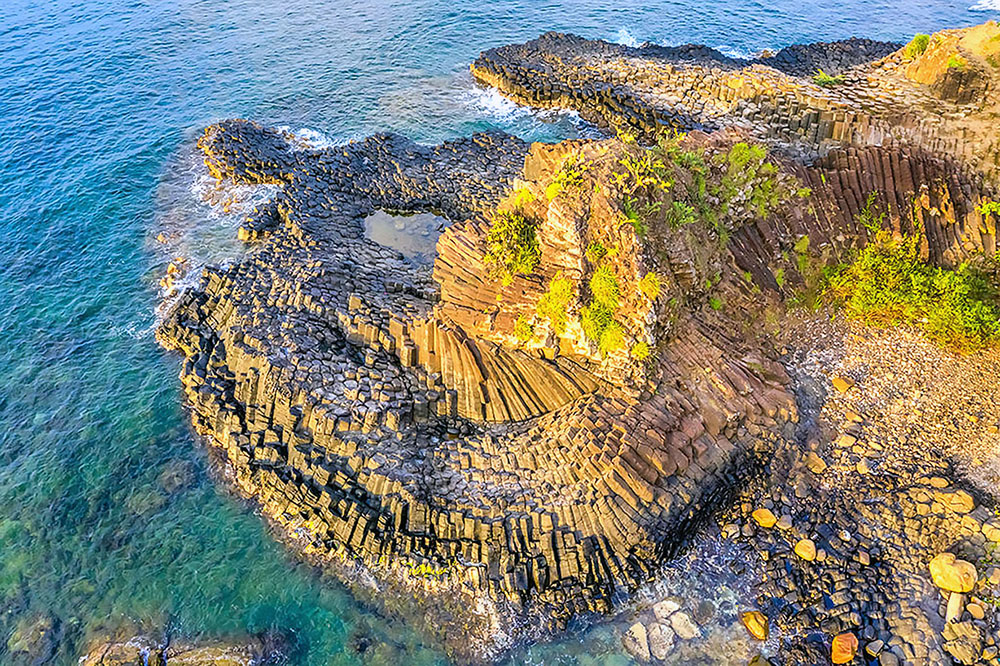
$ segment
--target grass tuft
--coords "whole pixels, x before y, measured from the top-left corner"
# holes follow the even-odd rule
[[[904,53],[905,57],[911,59],[921,55],[927,50],[930,40],[930,36],[926,34],[917,33],[907,45]]]
[[[526,343],[534,337],[534,327],[532,323],[528,321],[527,316],[523,314],[518,317],[515,323],[513,331],[515,336],[521,343]]]
[[[830,75],[819,68],[812,78],[813,82],[822,87],[833,87],[841,85],[845,83],[845,79],[842,74],[834,75]]]
[[[536,307],[536,311],[539,317],[548,320],[556,334],[562,334],[565,330],[568,319],[567,308],[573,294],[573,285],[571,281],[560,273],[550,281],[548,289],[540,299]]]
[[[659,276],[653,272],[648,272],[639,280],[639,291],[651,301],[655,301],[659,295],[661,290],[661,282]]]
[[[531,273],[540,261],[540,251],[536,233],[536,224],[516,211],[498,211],[494,216],[486,238],[487,252],[484,259],[494,275],[500,277],[505,285],[510,283],[515,275]]]

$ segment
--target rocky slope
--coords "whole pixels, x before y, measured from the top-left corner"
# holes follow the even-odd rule
[[[998,99],[992,59],[999,29],[991,25],[935,35],[922,52],[862,40],[789,48],[770,58],[744,63],[698,47],[635,49],[558,34],[484,53],[472,67],[476,77],[524,103],[575,107],[588,119],[620,131],[617,139],[530,146],[514,137],[489,133],[428,147],[388,134],[325,150],[296,149],[282,133],[242,120],[210,126],[200,142],[209,170],[221,180],[280,184],[280,194],[239,230],[253,248],[239,263],[206,269],[198,287],[182,294],[157,331],[159,341],[185,355],[181,375],[195,428],[220,454],[236,489],[255,500],[297,551],[340,572],[370,597],[405,599],[459,659],[488,658],[519,639],[543,636],[581,613],[606,611],[643,583],[700,527],[723,511],[727,535],[749,539],[768,561],[758,609],[747,609],[749,627],[779,627],[785,637],[776,661],[806,664],[856,654],[859,638],[881,663],[945,663],[983,657],[994,623],[984,606],[946,627],[935,616],[928,565],[942,550],[966,555],[989,539],[987,514],[934,457],[900,454],[857,482],[822,488],[819,456],[834,438],[866,456],[863,416],[834,433],[819,422],[816,386],[788,354],[803,342],[767,332],[786,317],[785,303],[810,288],[817,267],[844,259],[869,239],[857,216],[866,204],[880,206],[895,231],[921,231],[928,260],[947,266],[995,249],[996,218],[981,205],[995,197],[999,143],[990,126]],[[364,218],[378,210],[434,211],[450,219],[431,271],[364,237]],[[818,67],[845,78],[833,88],[819,87],[808,75]],[[641,658],[657,658],[644,627],[630,641]],[[694,131],[686,136],[659,136],[664,125]],[[882,513],[869,508],[875,496],[887,503]]]

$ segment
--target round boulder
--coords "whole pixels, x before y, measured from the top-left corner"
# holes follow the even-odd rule
[[[954,592],[964,593],[972,591],[978,579],[978,575],[975,566],[970,562],[956,558],[954,554],[948,552],[939,554],[932,559],[929,565],[931,576],[935,585],[942,589]]]

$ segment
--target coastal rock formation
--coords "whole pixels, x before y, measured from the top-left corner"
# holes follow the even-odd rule
[[[559,33],[547,33],[534,41],[487,50],[472,65],[473,76],[518,102],[539,107],[569,107],[597,125],[655,135],[663,126],[683,130],[740,127],[762,142],[800,155],[815,156],[834,146],[917,146],[964,160],[995,184],[1000,176],[1000,141],[995,130],[1000,74],[996,51],[1000,27],[993,21],[980,27],[936,33],[922,51],[897,44],[853,40],[788,47],[771,58],[734,59],[704,47],[626,46]],[[836,79],[810,78],[820,70]]]
[[[865,40],[787,48],[770,58],[742,62],[699,47],[627,47],[551,33],[527,44],[488,50],[472,66],[476,77],[523,103],[574,108],[595,124],[620,129],[618,138],[533,145],[496,132],[425,147],[391,134],[322,150],[296,147],[285,134],[242,119],[213,124],[199,141],[209,171],[222,181],[279,185],[279,195],[251,215],[238,232],[251,249],[232,265],[205,268],[199,286],[180,295],[157,330],[158,341],[185,356],[181,376],[195,429],[219,454],[232,481],[302,554],[339,572],[362,572],[377,596],[400,591],[418,600],[428,628],[462,659],[489,657],[519,638],[541,636],[581,613],[606,610],[646,580],[698,529],[749,486],[761,505],[741,503],[736,529],[766,553],[766,597],[744,620],[756,638],[787,630],[786,664],[855,659],[859,636],[915,663],[933,663],[984,644],[982,619],[932,628],[920,605],[932,589],[926,564],[985,523],[944,522],[973,511],[973,497],[941,489],[918,473],[929,461],[901,461],[897,471],[917,480],[893,486],[885,533],[902,542],[937,526],[937,536],[917,549],[880,543],[860,494],[874,489],[867,457],[855,462],[861,482],[785,501],[784,483],[828,468],[816,446],[803,447],[816,425],[799,419],[808,401],[775,336],[765,334],[791,300],[809,292],[821,267],[844,260],[870,239],[858,213],[877,206],[894,232],[921,232],[923,257],[943,266],[996,250],[996,217],[982,205],[994,199],[1000,141],[985,125],[995,105],[997,75],[976,65],[976,76],[958,76],[932,64],[951,47],[989,63],[995,24],[978,31],[935,36],[923,53]],[[438,213],[449,220],[431,269],[365,237],[364,219],[377,210]],[[644,660],[665,659],[674,642],[701,634],[685,611],[630,630],[627,641]],[[941,523],[914,519],[931,491]],[[817,67],[844,81],[824,88],[807,77]],[[860,427],[850,426],[836,441],[857,447]],[[665,127],[692,131],[685,136],[661,133]]]
[[[511,137],[486,135],[432,149],[394,137],[377,137],[337,150],[294,152],[273,131],[238,120],[210,128],[202,140],[212,172],[240,180],[286,182],[269,226],[256,224],[261,243],[245,260],[227,269],[207,269],[199,288],[183,296],[158,331],[159,340],[187,356],[182,374],[197,430],[227,454],[237,485],[317,556],[359,561],[385,579],[498,603],[477,626],[482,644],[493,640],[497,621],[514,628],[513,618],[531,611],[559,624],[578,612],[608,609],[616,589],[643,581],[728,492],[757,451],[764,451],[796,412],[783,371],[715,312],[704,320],[685,314],[650,366],[629,357],[634,345],[655,343],[666,298],[643,296],[635,286],[651,266],[631,227],[620,227],[607,195],[594,194],[588,216],[569,195],[548,201],[545,191],[573,146],[531,148]],[[517,321],[534,308],[558,274],[577,284],[596,269],[583,255],[588,242],[618,248],[612,265],[622,281],[619,317],[628,346],[601,354],[574,323],[559,342],[554,332],[518,346],[510,344]],[[536,209],[540,262],[536,270],[507,282],[490,277],[485,258],[488,221],[518,178]],[[440,240],[433,276],[365,238],[361,221],[375,208],[442,211],[455,221]],[[678,246],[676,293],[721,271],[715,256],[696,267]],[[616,163],[608,145],[579,147],[607,168]],[[578,293],[561,306],[571,314],[580,309]]]

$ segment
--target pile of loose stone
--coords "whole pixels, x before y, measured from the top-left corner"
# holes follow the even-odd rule
[[[873,191],[895,229],[924,231],[928,258],[946,265],[995,247],[995,223],[976,208],[994,192],[988,173],[946,152],[949,142],[895,131],[901,83],[889,84],[895,46],[861,41],[789,49],[766,61],[743,63],[697,47],[635,49],[551,33],[532,43],[485,52],[472,68],[476,76],[524,102],[571,106],[608,126],[630,125],[649,135],[662,124],[730,130],[690,138],[710,152],[742,138],[765,140],[783,155],[782,171],[812,189],[811,195],[763,220],[752,215],[702,263],[690,241],[650,249],[621,221],[596,167],[576,193],[548,197],[547,190],[572,152],[596,162],[622,148],[616,141],[531,145],[504,134],[483,134],[430,147],[386,134],[336,148],[296,150],[282,133],[242,120],[209,127],[199,143],[211,174],[234,183],[277,183],[280,194],[249,217],[239,235],[253,244],[246,257],[230,266],[207,268],[198,287],[182,295],[161,324],[156,337],[185,356],[181,377],[195,428],[221,455],[233,484],[260,507],[298,552],[356,579],[371,580],[377,596],[415,597],[428,626],[461,659],[489,657],[521,638],[541,637],[581,613],[606,610],[646,580],[720,509],[725,536],[749,540],[768,563],[758,605],[743,616],[751,635],[763,638],[772,624],[782,628],[781,664],[855,660],[915,663],[973,663],[992,646],[992,614],[979,602],[951,601],[956,622],[943,627],[926,601],[934,596],[928,564],[945,550],[976,560],[990,518],[930,450],[875,462],[867,447],[884,446],[855,412],[836,433],[823,426],[816,401],[827,389],[762,336],[764,318],[804,284],[803,260],[790,252],[807,235],[806,262],[838,260],[867,239],[856,217]],[[656,304],[625,296],[627,336],[650,339],[657,354],[646,364],[623,352],[602,354],[583,337],[545,330],[525,344],[514,333],[557,275],[584,284],[595,268],[583,251],[596,235],[620,250],[614,268],[625,278],[653,270],[677,277]],[[516,191],[531,193],[540,249],[540,265],[529,274],[499,281],[486,258],[490,220]],[[431,271],[364,237],[363,219],[377,210],[434,211],[450,219]],[[636,628],[628,643],[643,660],[667,658],[665,626],[681,637],[690,632],[684,611],[660,607],[658,635]],[[800,75],[819,66],[856,82],[877,71],[884,77],[852,92],[823,90]],[[851,453],[856,474],[832,484],[831,450]],[[707,280],[725,308],[687,297]],[[872,102],[863,114],[844,110],[860,101]],[[938,559],[945,574],[968,568]]]

